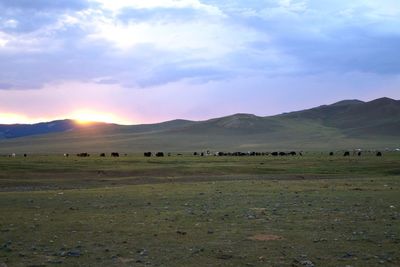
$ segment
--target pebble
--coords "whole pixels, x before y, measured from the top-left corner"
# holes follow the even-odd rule
[[[343,255],[342,258],[351,258],[355,256],[354,254],[350,252],[345,252],[347,253]]]
[[[66,255],[70,257],[80,257],[81,255],[81,254],[80,250],[70,250],[72,251],[68,251]]]
[[[219,254],[221,255],[217,255],[217,259],[228,260],[233,258],[233,256],[228,254]]]
[[[301,259],[294,259],[294,263],[293,266],[300,266],[311,267],[315,267],[315,265],[311,260],[307,259],[307,255],[300,255]]]
[[[300,261],[300,263],[302,266],[311,267],[315,267],[314,263],[312,261],[308,260],[303,260],[305,261]]]
[[[136,252],[138,253],[142,256],[147,256],[148,255],[148,251],[145,249],[143,249]]]

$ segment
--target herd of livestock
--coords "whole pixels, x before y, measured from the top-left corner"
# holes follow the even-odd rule
[[[256,152],[252,151],[246,152],[212,152],[208,150],[203,152],[193,152],[192,155],[195,156],[205,157],[206,156],[233,156],[237,157],[250,156],[271,156],[276,157],[281,156],[279,157],[286,156],[304,156],[302,151],[298,152],[294,151],[286,152],[277,152],[279,151],[271,152]],[[365,152],[357,150],[352,152],[348,151],[336,152],[329,152],[329,156],[340,155],[344,157],[348,157],[352,155],[355,156],[361,156],[365,153],[371,154],[372,153],[378,157],[382,157],[383,153],[379,151],[369,151]],[[157,157],[172,156],[172,153],[156,152],[144,152],[144,157]],[[77,157],[90,157],[91,154],[86,152],[76,154]],[[120,157],[120,152],[111,152],[108,156],[115,157]],[[8,157],[15,157],[17,156],[16,152],[8,155]],[[102,157],[107,157],[107,153],[100,153],[99,156]],[[71,155],[68,153],[64,153],[63,156],[68,157]],[[26,154],[22,154],[25,159],[29,155],[25,153]],[[181,156],[184,154],[179,153],[175,156]],[[127,156],[127,153],[122,155]]]

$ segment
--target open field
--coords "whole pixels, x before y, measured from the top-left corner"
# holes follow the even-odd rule
[[[340,156],[329,157],[326,153],[307,153],[302,157],[196,157],[186,155],[161,158],[145,158],[140,155],[131,155],[119,158],[43,156],[35,156],[11,158],[0,156],[0,266],[378,266],[400,266],[400,153],[386,153],[381,159],[372,155],[344,157]]]
[[[108,157],[104,158],[94,155],[85,159],[74,156],[65,159],[62,155],[30,155],[25,159],[21,155],[15,158],[0,157],[0,190],[49,189],[84,188],[134,184],[170,182],[194,182],[224,180],[284,179],[337,178],[367,178],[371,177],[400,175],[400,153],[385,153],[383,158],[376,157],[374,153],[366,153],[361,157],[354,156],[343,157],[341,152],[337,152],[335,156],[329,157],[327,153],[307,152],[303,156],[287,157],[257,156],[253,157],[199,157],[189,154],[160,158],[146,158],[141,155],[136,154],[114,158]]]

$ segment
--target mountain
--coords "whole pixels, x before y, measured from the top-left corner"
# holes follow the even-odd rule
[[[101,123],[89,126],[79,125],[70,120],[58,121],[33,125],[0,125],[0,134],[3,138],[0,142],[0,153],[21,152],[55,153],[85,151],[91,152],[112,151],[136,152],[160,150],[164,151],[193,151],[203,149],[226,150],[238,150],[242,151],[253,150],[288,149],[312,149],[316,150],[327,149],[375,148],[398,147],[400,143],[400,101],[387,98],[382,98],[367,102],[356,100],[347,100],[306,110],[265,117],[240,113],[229,116],[202,121],[175,120],[161,123],[125,126]]]
[[[281,116],[285,118],[306,119],[316,121],[325,126],[339,129],[347,136],[355,137],[380,135],[387,136],[400,136],[400,101],[387,98],[380,98],[366,103],[358,100],[342,101],[328,106],[324,106],[302,111],[289,113]]]
[[[153,124],[147,124],[126,126],[114,124],[97,122],[99,123],[91,123],[87,125],[83,125],[69,119],[59,120],[34,124],[0,124],[0,139],[9,139],[28,136],[55,133],[59,133],[73,131],[80,131],[83,133],[97,132],[101,129],[103,133],[123,132],[130,133],[138,133],[164,131],[187,125],[193,122],[186,120],[176,120]]]
[[[365,103],[365,102],[355,99],[351,100],[346,100],[340,101],[330,105],[331,107],[336,106],[346,106],[356,104],[360,104]]]
[[[71,120],[58,120],[56,121],[39,123],[37,124],[20,124],[4,125],[0,125],[0,138],[14,138],[33,135],[52,133],[59,132],[64,132],[73,130],[77,128],[77,124]]]

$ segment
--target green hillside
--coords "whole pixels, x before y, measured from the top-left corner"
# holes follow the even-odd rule
[[[159,150],[175,152],[180,151],[197,151],[206,149],[232,151],[245,151],[252,150],[257,151],[294,149],[299,150],[333,150],[363,148],[368,149],[400,148],[400,101],[386,98],[382,98],[369,102],[364,102],[356,100],[349,100],[311,109],[268,117],[261,117],[249,114],[237,114],[230,116],[198,122],[182,120],[177,120],[156,124],[126,126],[105,124],[64,132],[10,139],[0,141],[0,153],[61,153],[68,152],[73,153],[81,151],[94,152],[103,152],[118,151],[127,153]]]
[[[398,137],[400,134],[400,101],[387,98],[381,98],[365,103],[357,100],[349,101],[342,101],[329,106],[325,106],[303,111],[290,113],[280,117],[286,117],[300,119],[308,119],[317,121],[326,126],[339,129],[348,136],[359,138],[360,137],[370,137],[389,136]]]

